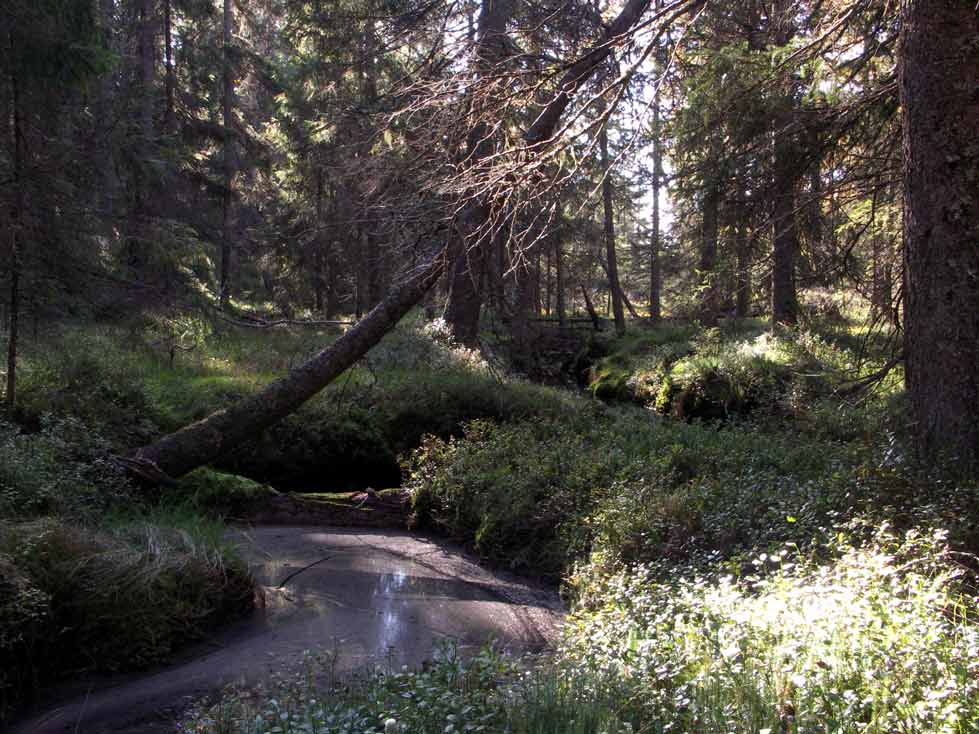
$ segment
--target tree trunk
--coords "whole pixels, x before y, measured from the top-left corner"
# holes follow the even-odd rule
[[[115,153],[112,138],[115,126],[113,110],[113,102],[115,98],[115,68],[103,72],[99,80],[96,113],[98,120],[98,137],[96,147],[99,185],[95,187],[94,196],[98,206],[106,215],[111,216],[114,212],[114,203],[117,186],[116,172],[114,166]],[[114,49],[113,30],[115,23],[114,0],[100,0],[100,20],[102,37],[105,48],[110,50]]]
[[[772,315],[774,323],[790,325],[796,323],[798,315],[795,269],[798,246],[798,233],[796,223],[796,213],[794,157],[787,142],[778,138],[776,139],[774,193],[772,287]]]
[[[563,330],[566,326],[565,278],[562,235],[560,229],[554,239],[555,285],[555,304],[558,318],[559,328]]]
[[[157,474],[162,478],[179,476],[220,456],[233,447],[260,434],[264,430],[294,411],[352,365],[387,334],[396,324],[424,295],[441,274],[444,264],[444,251],[440,251],[421,271],[396,288],[364,318],[332,344],[305,364],[272,383],[256,394],[161,439],[137,452],[134,458],[147,475]]]
[[[470,203],[465,209],[460,220],[461,246],[451,270],[451,281],[446,316],[456,341],[471,346],[477,342],[482,296],[483,273],[490,248],[496,240],[495,234],[484,230],[492,212],[486,201],[481,200]],[[506,35],[506,27],[513,9],[511,0],[488,0],[482,4],[475,53],[476,72],[482,79],[490,78],[499,71],[494,69],[509,53]],[[493,152],[495,141],[486,122],[478,122],[468,134],[466,160],[472,169]],[[492,103],[492,99],[481,99],[474,102],[476,116],[481,116],[481,108]]]
[[[773,214],[772,313],[773,323],[791,325],[796,323],[798,315],[795,269],[799,247],[796,217],[796,192],[799,176],[797,154],[793,131],[794,91],[795,80],[789,79],[783,83],[784,88],[782,104],[785,111],[775,119],[774,143]],[[786,0],[779,0],[775,4],[775,9],[773,21],[776,25],[774,39],[777,46],[782,47],[789,43],[794,35],[791,11],[794,5]]]
[[[129,213],[127,248],[128,263],[137,278],[146,277],[144,270],[147,263],[146,250],[149,237],[150,182],[147,173],[147,160],[151,157],[154,138],[153,121],[153,91],[155,78],[153,32],[154,21],[152,0],[139,0],[139,50],[140,72],[139,109],[140,131],[135,149],[136,159],[133,175],[133,201]]]
[[[175,129],[175,90],[176,84],[172,45],[172,0],[163,0],[164,16],[164,42],[165,64],[165,108],[163,128],[165,134],[173,133]]]
[[[613,209],[613,204],[611,174],[611,163],[609,159],[607,131],[603,125],[600,135],[600,143],[603,171],[604,172],[602,185],[604,216],[604,227],[607,267],[611,301],[616,331],[619,335],[623,335],[626,330],[622,293],[618,274]]]
[[[12,128],[13,140],[13,185],[15,193],[15,203],[11,214],[10,239],[10,292],[6,387],[5,404],[8,415],[12,414],[16,405],[16,380],[19,328],[21,257],[21,229],[23,221],[24,194],[23,169],[23,143],[22,114],[19,81],[16,74],[11,72],[11,102],[13,122]]]
[[[653,196],[649,267],[649,318],[654,323],[662,319],[662,281],[660,257],[661,246],[660,235],[660,194],[663,175],[662,164],[662,154],[660,98],[661,79],[656,79],[653,97],[653,173],[652,190]],[[656,71],[662,75],[664,65],[661,52],[656,53]],[[655,6],[657,11],[662,9],[662,0],[656,0]]]
[[[975,194],[979,173],[979,149],[976,145],[976,132],[979,128],[979,96],[975,95],[979,72],[979,18],[972,3],[961,0],[919,0],[903,3],[903,32],[900,69],[900,90],[904,129],[904,240],[907,287],[905,345],[911,402],[920,449],[930,459],[944,454],[964,471],[979,468],[979,292],[979,197]]]
[[[717,182],[710,181],[703,194],[702,207],[702,236],[699,263],[700,285],[702,290],[700,308],[703,321],[708,325],[716,325],[718,316],[718,288],[716,268],[718,249],[718,212],[720,195]]]
[[[600,318],[589,295],[587,290],[583,284],[580,288],[582,293],[586,310],[592,322],[593,327],[595,331],[601,331],[601,323]]]
[[[326,239],[325,235],[324,206],[324,176],[322,167],[318,167],[316,174],[316,196],[315,200],[316,232],[313,242],[314,248],[313,269],[314,306],[317,313],[323,313],[324,305],[324,294],[326,289],[325,262],[324,252]]]
[[[747,225],[744,221],[740,221],[735,224],[736,240],[736,301],[735,312],[738,317],[743,318],[748,316],[751,294],[750,251],[750,245],[747,234]]]
[[[659,89],[658,84],[654,95],[653,112],[654,118],[653,127],[654,131],[653,170],[653,181],[652,226],[650,246],[649,274],[650,278],[649,291],[649,317],[651,321],[656,322],[662,318],[661,293],[662,278],[661,274],[660,253],[661,248],[660,235],[660,192],[662,177],[662,157],[660,131]]]
[[[530,317],[534,307],[534,275],[529,263],[525,258],[523,263],[517,266],[514,273],[516,300],[512,323],[512,358],[515,368],[519,371],[527,373],[533,367],[533,345],[534,341],[530,323]]]
[[[224,0],[223,7],[223,119],[224,135],[223,158],[224,188],[222,196],[222,230],[219,289],[221,307],[227,306],[230,296],[231,285],[230,278],[230,267],[232,256],[232,208],[234,165],[233,154],[233,80],[231,64],[231,27],[232,21],[231,0]]]

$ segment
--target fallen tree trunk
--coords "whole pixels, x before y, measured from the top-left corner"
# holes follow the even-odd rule
[[[308,361],[254,395],[183,428],[138,451],[126,463],[127,468],[145,479],[157,482],[180,476],[217,458],[235,446],[253,437],[293,412],[356,362],[384,337],[413,306],[417,304],[442,273],[445,263],[445,252],[441,249],[425,267],[396,288],[369,313],[335,342]]]

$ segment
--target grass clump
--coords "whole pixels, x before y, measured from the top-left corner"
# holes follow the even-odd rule
[[[254,584],[246,567],[230,555],[217,539],[222,531],[193,526],[199,519],[181,525],[146,516],[142,519],[116,517],[113,524],[100,528],[48,519],[0,525],[0,584],[16,591],[16,596],[0,608],[0,631],[6,650],[4,703],[9,705],[32,698],[40,685],[87,671],[111,672],[144,668],[168,659],[176,647],[198,638],[214,626],[251,608]]]

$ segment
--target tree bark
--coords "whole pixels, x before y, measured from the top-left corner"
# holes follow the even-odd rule
[[[796,261],[799,249],[798,232],[796,220],[796,191],[800,176],[793,130],[794,97],[795,81],[789,77],[783,82],[782,113],[775,116],[774,146],[773,209],[772,316],[774,324],[794,325],[798,317],[798,306],[796,288]],[[794,4],[784,0],[776,0],[773,16],[775,44],[780,47],[787,45],[794,35],[792,15]]]
[[[173,60],[172,37],[172,0],[164,0],[164,48],[165,70],[165,96],[164,131],[167,135],[175,130],[175,90],[176,84]]]
[[[750,251],[750,245],[747,234],[747,224],[743,220],[735,223],[736,243],[736,276],[735,313],[740,319],[748,316],[751,294]]]
[[[227,306],[230,296],[231,285],[230,278],[230,267],[232,256],[232,217],[234,168],[233,151],[233,80],[231,64],[231,27],[232,21],[231,0],[224,0],[223,7],[223,119],[224,135],[223,160],[224,188],[222,194],[222,235],[221,246],[219,296],[222,308]]]
[[[588,293],[584,285],[582,285],[580,289],[582,293],[586,309],[595,331],[601,331],[601,323],[600,318]]]
[[[15,193],[15,203],[11,213],[10,240],[10,290],[6,385],[5,404],[8,415],[12,414],[16,406],[16,381],[19,328],[21,257],[21,231],[23,220],[24,195],[23,186],[23,135],[21,102],[19,81],[15,72],[11,72],[11,93],[13,148],[13,185]]]
[[[554,239],[555,284],[555,306],[558,318],[559,328],[563,330],[566,326],[565,276],[564,270],[563,244],[560,229]]]
[[[970,0],[908,0],[903,3],[900,90],[904,129],[904,242],[907,283],[905,346],[911,400],[919,446],[927,458],[946,456],[964,470],[979,468],[979,283],[979,198],[975,192],[979,175],[979,148],[976,144],[976,132],[979,128],[979,96],[975,93],[979,72],[979,18]]]
[[[782,134],[776,137],[775,162],[773,230],[772,296],[772,317],[775,324],[795,325],[798,315],[795,270],[798,248],[798,232],[796,222],[796,205],[795,190],[797,179],[794,156],[787,141],[781,139]]]
[[[485,231],[485,226],[491,215],[490,206],[481,198],[465,206],[460,222],[460,247],[452,268],[450,289],[446,315],[456,341],[472,346],[477,342],[480,312],[482,307],[484,272],[489,251],[496,239],[495,233]],[[506,27],[513,10],[511,0],[488,0],[482,4],[475,53],[476,72],[482,78],[487,79],[499,72],[496,68],[509,54],[506,36]],[[472,169],[493,152],[495,141],[486,122],[482,119],[492,99],[476,99],[472,104],[478,121],[470,132],[467,140],[466,161]]]
[[[652,226],[650,246],[649,275],[650,279],[649,288],[649,317],[651,321],[656,322],[662,318],[661,293],[662,280],[660,258],[661,243],[660,238],[660,193],[662,177],[662,152],[661,143],[659,85],[654,93],[653,110],[653,128],[654,132],[653,149],[653,177],[652,190],[653,194],[652,213]]]
[[[709,181],[704,191],[702,203],[702,236],[699,263],[700,285],[702,290],[700,308],[703,321],[708,325],[716,325],[718,316],[718,287],[716,270],[718,247],[718,212],[720,196],[718,184],[714,181]]]
[[[609,159],[607,131],[603,125],[600,135],[600,143],[603,171],[602,191],[603,197],[604,221],[604,231],[608,279],[616,332],[620,335],[624,334],[626,330],[623,302],[623,295],[618,274],[614,221],[612,185],[611,178],[611,163]]]

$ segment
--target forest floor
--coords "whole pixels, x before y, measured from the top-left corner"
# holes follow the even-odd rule
[[[149,319],[131,324],[53,326],[25,344],[19,413],[0,430],[0,587],[0,649],[14,663],[0,672],[0,710],[33,699],[41,688],[94,671],[113,674],[155,667],[249,612],[256,583],[221,522],[277,510],[288,523],[309,503],[345,513],[388,502],[410,526],[462,544],[485,564],[559,586],[570,612],[547,661],[484,650],[471,657],[446,647],[419,670],[366,675],[336,687],[313,685],[330,672],[329,656],[308,658],[299,674],[288,664],[259,688],[235,687],[186,715],[183,729],[194,732],[376,732],[391,718],[402,732],[459,732],[814,731],[830,722],[837,732],[979,732],[979,627],[976,609],[979,483],[956,474],[955,460],[928,466],[915,462],[899,370],[884,374],[889,337],[831,311],[790,332],[748,318],[707,329],[689,323],[631,324],[626,337],[584,334],[571,354],[541,350],[526,364],[542,385],[507,369],[506,344],[488,330],[482,353],[453,345],[442,322],[412,316],[342,378],[289,418],[216,463],[150,495],[137,493],[109,459],[253,392],[336,337],[336,332],[290,329],[253,332]],[[169,342],[190,339],[171,355]]]

